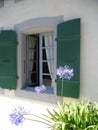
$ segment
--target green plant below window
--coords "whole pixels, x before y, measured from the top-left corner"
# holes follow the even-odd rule
[[[52,130],[98,130],[98,103],[94,102],[92,102],[89,100],[79,100],[81,101],[76,101],[64,102],[64,101],[60,104],[58,101],[57,106],[57,110],[53,109],[50,111],[51,110],[47,109],[47,114],[42,116],[43,117],[39,117],[35,115],[29,113],[23,108],[22,107],[16,108],[13,111],[9,116],[10,116],[10,120],[13,124],[18,125],[22,123],[23,123],[24,119],[25,119],[31,120],[27,118],[26,117],[26,115],[34,116],[38,118],[40,120],[32,120],[30,121],[35,121],[46,124]],[[65,66],[63,67],[59,67],[57,70],[57,74],[62,81],[61,90],[61,95],[63,99],[62,92],[63,94],[63,80],[66,79],[70,80],[73,75],[73,69],[70,69],[69,66]],[[46,90],[45,86],[43,85],[41,86],[37,86],[35,89],[36,92],[38,93],[45,92]]]
[[[45,116],[47,120],[51,121],[53,125],[52,126],[51,130],[98,130],[98,104],[96,102],[92,103],[90,102],[92,101],[81,100],[83,101],[75,102],[76,101],[72,102],[63,102],[63,104],[60,104],[58,101],[58,109],[57,111],[53,109],[52,111],[51,111],[47,109],[48,114],[47,115],[43,115]]]

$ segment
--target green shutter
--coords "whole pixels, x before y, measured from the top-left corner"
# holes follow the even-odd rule
[[[10,30],[8,31],[1,31],[0,34],[0,86],[1,88],[12,89],[16,89],[16,82],[17,78],[16,73],[16,46],[17,44],[16,35],[15,31]]]
[[[57,29],[57,67],[67,65],[69,65],[71,69],[72,67],[74,71],[74,75],[71,80],[64,80],[64,85],[63,96],[68,97],[78,98],[79,96],[80,80],[80,19],[75,19],[73,20],[72,20],[58,24]],[[61,79],[58,78],[58,75],[57,78],[57,95],[60,96],[61,94]]]

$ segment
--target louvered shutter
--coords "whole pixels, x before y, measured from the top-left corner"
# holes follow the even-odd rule
[[[71,97],[78,98],[79,96],[80,80],[80,19],[76,19],[72,20],[58,24],[57,29],[57,67],[67,65],[69,65],[71,69],[72,67],[74,71],[74,75],[72,79],[70,80],[64,80],[64,85],[63,96],[67,97]],[[61,78],[60,80],[57,76],[57,95],[61,96]]]
[[[16,82],[17,78],[16,73],[16,47],[17,43],[16,34],[14,31],[10,30],[8,31],[1,31],[0,34],[0,86],[1,88],[12,89],[16,89]]]

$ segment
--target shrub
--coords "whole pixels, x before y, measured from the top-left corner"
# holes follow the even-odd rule
[[[79,102],[63,102],[63,104],[60,104],[58,101],[58,109],[57,111],[53,109],[52,111],[51,111],[47,109],[48,115],[44,115],[46,119],[46,120],[51,121],[52,125],[51,126],[51,130],[98,130],[98,104],[95,102],[91,103],[91,101],[83,100]]]

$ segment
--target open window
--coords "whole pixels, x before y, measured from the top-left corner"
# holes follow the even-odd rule
[[[55,80],[54,75],[54,67],[56,67],[54,63],[55,63],[54,50],[53,33],[54,32],[45,32],[47,33],[35,34],[31,34],[26,36],[26,62],[27,60],[26,65],[27,66],[26,69],[27,70],[26,73],[27,76],[26,80],[26,84],[28,87],[32,87],[33,88],[37,86],[40,86],[44,84],[49,90],[50,86],[52,89],[54,86],[54,78]]]

